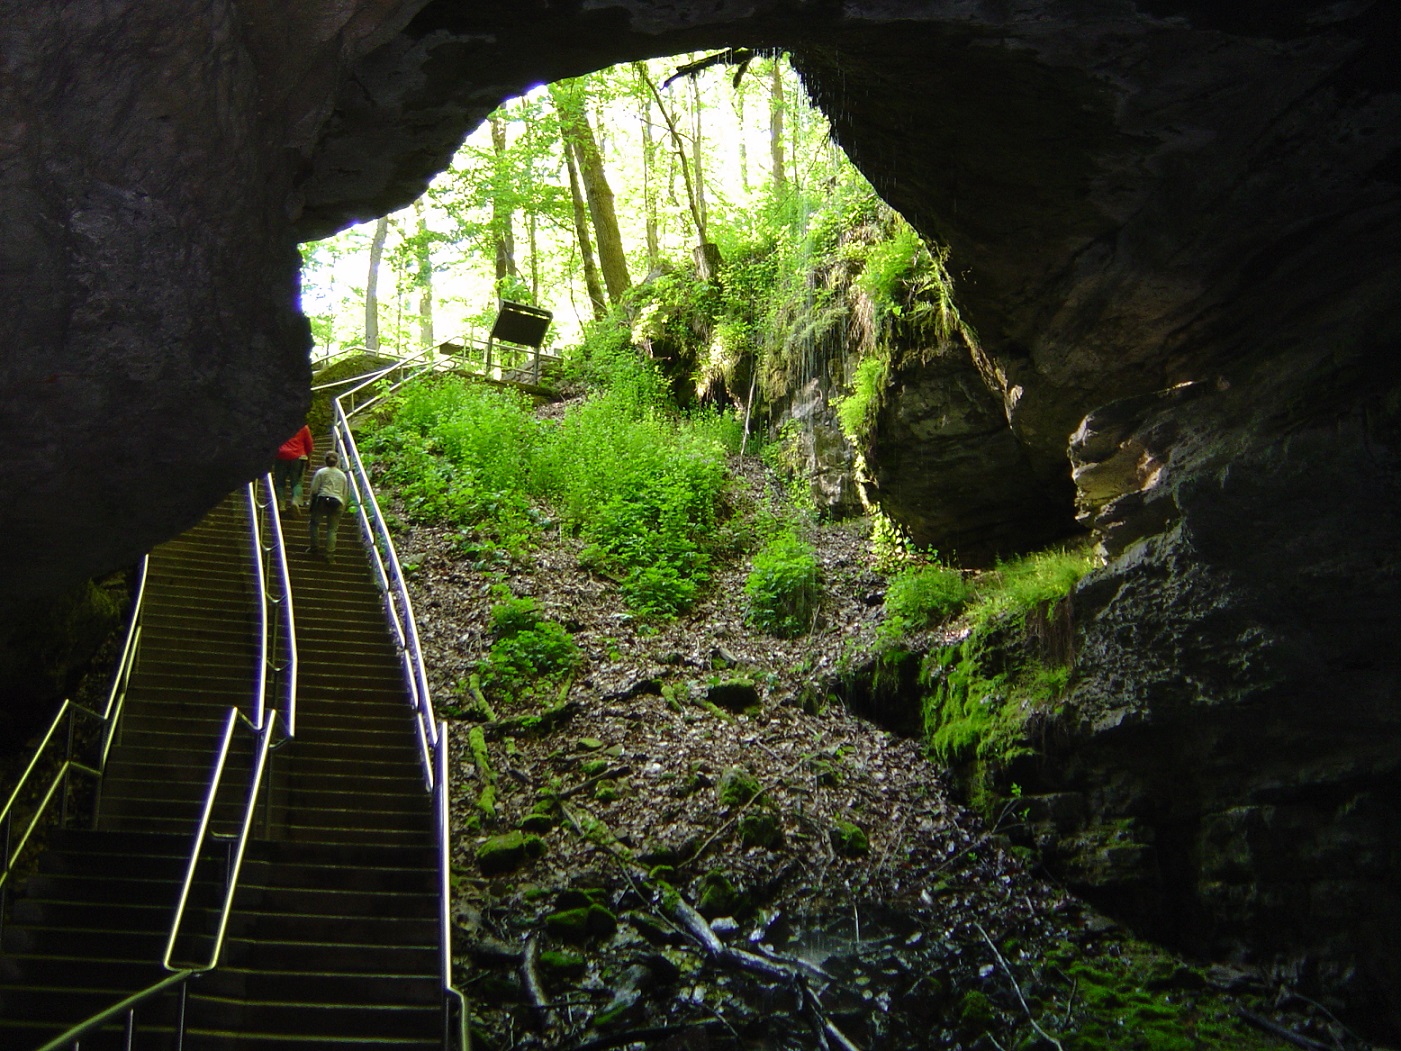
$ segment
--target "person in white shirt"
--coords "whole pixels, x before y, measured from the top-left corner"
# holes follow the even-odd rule
[[[325,457],[325,466],[318,470],[312,479],[308,492],[310,503],[309,527],[310,537],[308,553],[318,554],[320,525],[324,521],[326,526],[324,549],[327,563],[334,561],[337,531],[342,512],[349,503],[350,485],[347,474],[338,467],[338,455],[334,452],[328,452]]]

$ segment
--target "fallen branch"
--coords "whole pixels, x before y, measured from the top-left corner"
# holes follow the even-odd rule
[[[521,956],[520,969],[523,989],[530,1007],[532,1016],[537,1028],[543,1030],[549,1027],[549,1011],[538,974],[538,933],[532,932],[527,939]]]
[[[804,973],[825,981],[832,981],[832,976],[817,965],[782,955],[763,956],[725,945],[715,934],[705,919],[678,895],[670,905],[671,916],[700,944],[707,954],[716,960],[771,979],[793,981]]]
[[[615,778],[630,773],[630,768],[625,765],[611,767],[576,786],[561,792],[555,797],[559,800],[565,800],[583,792],[603,781]]]
[[[1236,1012],[1239,1017],[1260,1029],[1308,1051],[1334,1051],[1331,1046],[1304,1036],[1244,1008],[1237,1008]]]
[[[669,1037],[699,1030],[706,1031],[717,1031],[728,1027],[722,1020],[706,1020],[689,1023],[653,1027],[631,1030],[593,1039],[573,1047],[570,1051],[600,1051],[633,1043],[642,1043],[653,1047],[653,1041],[659,1041]]]
[[[1052,1036],[1038,1024],[1030,1007],[1027,1002],[1011,968],[981,924],[975,923],[974,925],[990,948],[1006,974],[1008,979],[1012,986],[1032,1028],[1044,1039],[1050,1043],[1059,1051],[1065,1051],[1059,1040]]]

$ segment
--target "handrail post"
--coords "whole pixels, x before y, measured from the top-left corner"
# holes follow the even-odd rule
[[[75,708],[69,707],[67,713],[67,728],[60,803],[59,812],[59,828],[65,828],[68,822],[70,785],[70,777],[72,764],[75,728]]]

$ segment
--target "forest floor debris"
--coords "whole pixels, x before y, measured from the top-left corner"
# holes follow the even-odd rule
[[[399,536],[436,703],[459,718],[452,730],[455,918],[460,981],[472,1005],[475,1046],[482,1048],[962,1048],[1279,1047],[1279,1037],[1242,1021],[1253,1013],[1304,1037],[1346,1046],[1327,1017],[1273,1012],[1262,984],[1222,988],[1204,971],[1144,944],[1033,870],[1003,833],[1017,815],[1006,811],[992,827],[950,799],[943,776],[918,743],[874,728],[829,699],[827,686],[874,646],[886,579],[873,566],[866,521],[826,523],[809,529],[821,569],[823,596],[812,632],[793,639],[768,638],[743,623],[744,560],[716,567],[705,596],[691,613],[652,625],[627,613],[614,584],[580,567],[580,541],[551,530],[525,560],[465,561],[454,529],[410,524]],[[492,643],[491,609],[504,587],[568,629],[582,651],[580,667],[557,691],[484,694],[475,676]],[[781,506],[787,493],[762,462],[734,461],[742,499]],[[504,867],[492,852],[508,839],[516,849]],[[715,703],[737,681],[740,704]]]

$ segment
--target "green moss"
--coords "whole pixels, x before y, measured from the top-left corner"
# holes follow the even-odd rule
[[[838,820],[829,831],[829,838],[834,849],[838,854],[849,857],[857,857],[869,853],[869,840],[867,834],[858,826],[852,823]]]
[[[740,767],[729,767],[721,775],[716,790],[719,801],[723,806],[730,807],[743,805],[759,794],[761,787],[757,779],[746,770]]]
[[[476,847],[476,857],[481,871],[487,875],[499,875],[516,869],[528,859],[542,857],[546,848],[544,841],[539,836],[526,834],[516,830],[490,839]]]
[[[932,652],[923,661],[920,677],[928,689],[923,701],[924,731],[933,754],[942,762],[960,768],[969,782],[964,787],[971,797],[996,798],[995,777],[1010,761],[1034,751],[1029,726],[1055,711],[1072,678],[1073,628],[1063,599],[1093,563],[1087,550],[1056,550],[1005,564],[977,579],[964,619],[970,631],[960,644]]]
[[[719,870],[712,870],[703,877],[701,884],[701,892],[697,904],[697,911],[708,917],[733,914],[741,905],[742,897],[728,876]]]
[[[539,961],[541,966],[546,972],[565,980],[575,980],[582,977],[586,970],[586,962],[583,957],[571,952],[555,950],[546,950],[540,953]]]
[[[1199,971],[1151,945],[1125,938],[1091,952],[1085,946],[1063,943],[1041,960],[1034,977],[1041,1024],[1058,1036],[1067,1051],[1255,1051],[1277,1048],[1279,1044],[1243,1023],[1237,1016],[1235,1004],[1212,992]],[[964,997],[960,1017],[972,1028],[989,1028],[995,1019],[983,1015],[978,992]]]
[[[546,929],[553,935],[568,942],[580,943],[594,937],[611,936],[617,928],[617,918],[607,907],[596,903],[561,910],[550,914],[545,918]]]
[[[784,838],[781,825],[776,815],[767,811],[749,814],[741,818],[738,827],[740,842],[744,847],[760,847],[771,850],[776,850],[782,845]]]

